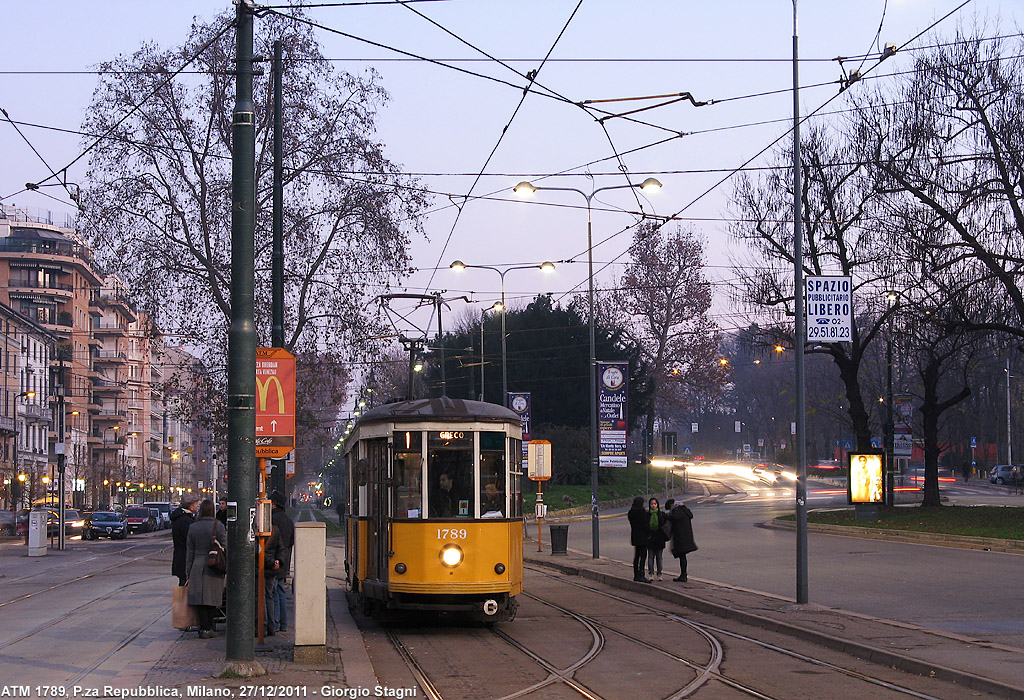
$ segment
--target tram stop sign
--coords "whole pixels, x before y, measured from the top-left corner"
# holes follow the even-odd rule
[[[282,348],[256,348],[256,414],[255,455],[259,458],[283,458],[293,451],[295,444],[295,402],[296,380],[295,357]]]
[[[528,456],[528,478],[537,481],[544,481],[551,478],[551,442],[544,440],[532,440],[527,444]]]

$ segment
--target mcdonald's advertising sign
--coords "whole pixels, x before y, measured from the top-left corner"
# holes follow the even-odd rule
[[[284,349],[276,348],[256,348],[256,420],[255,453],[257,458],[283,458],[293,450],[295,445],[295,407],[296,373],[295,357]]]

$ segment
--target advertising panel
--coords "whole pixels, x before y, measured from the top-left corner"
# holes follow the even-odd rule
[[[883,470],[883,453],[879,452],[865,453],[849,453],[849,458],[847,478],[848,490],[848,503],[853,504],[863,503],[872,504],[879,504],[884,503]]]
[[[257,457],[270,458],[281,458],[287,456],[295,447],[295,417],[296,363],[293,354],[279,348],[260,348],[256,351],[256,402],[255,453]]]
[[[893,455],[897,457],[911,457],[913,446],[912,432],[913,412],[913,398],[908,395],[893,396],[893,439],[894,443]]]
[[[822,277],[813,276],[805,278],[806,319],[806,341],[832,342],[850,342],[852,338],[852,278],[848,276],[830,276]]]
[[[598,424],[599,446],[599,466],[625,468],[627,464],[627,411],[628,389],[628,364],[599,362],[597,367],[598,375]]]

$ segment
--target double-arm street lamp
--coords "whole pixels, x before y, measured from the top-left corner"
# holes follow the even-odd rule
[[[600,557],[598,506],[597,496],[598,490],[598,440],[596,419],[597,413],[596,363],[595,332],[593,253],[592,224],[592,201],[599,192],[617,189],[641,189],[650,194],[661,189],[661,183],[654,178],[648,178],[641,183],[609,186],[594,189],[589,193],[576,188],[562,187],[536,186],[527,181],[520,182],[512,189],[517,195],[529,196],[538,191],[561,191],[574,192],[584,197],[587,209],[588,292],[588,315],[590,358],[590,408],[591,454],[592,517],[592,553],[594,558]]]
[[[468,265],[459,260],[455,260],[450,264],[450,268],[456,271],[461,271],[468,268],[475,269],[487,269],[498,273],[501,280],[501,290],[500,309],[493,307],[501,312],[501,342],[502,364],[502,405],[507,407],[508,398],[507,375],[506,324],[505,320],[507,312],[504,281],[505,276],[510,270],[537,269],[547,272],[553,271],[555,267],[554,263],[546,261],[539,265],[533,265],[513,266],[504,268],[482,265]],[[481,394],[485,393],[482,385]],[[481,345],[481,354],[484,349]]]

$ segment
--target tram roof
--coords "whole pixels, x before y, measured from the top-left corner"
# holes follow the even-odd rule
[[[401,401],[375,407],[365,412],[359,419],[360,424],[383,422],[416,422],[440,419],[486,422],[519,422],[522,418],[511,410],[500,405],[478,401],[445,397]]]

